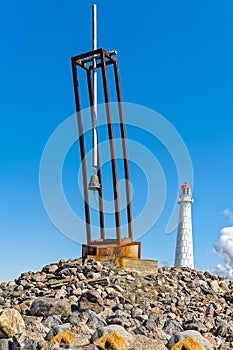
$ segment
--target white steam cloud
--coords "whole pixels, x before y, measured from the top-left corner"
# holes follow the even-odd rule
[[[231,227],[225,227],[220,231],[220,235],[218,243],[214,244],[215,251],[222,257],[223,263],[218,264],[216,267],[214,272],[220,275],[222,275],[230,279],[231,280],[233,280],[233,226],[229,226]],[[229,209],[228,210],[223,211],[226,216],[229,216],[229,212],[232,216],[232,221],[233,219],[233,215]],[[226,211],[227,211],[227,214],[225,214]]]

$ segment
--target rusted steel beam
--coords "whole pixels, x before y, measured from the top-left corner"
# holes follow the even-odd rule
[[[77,70],[76,63],[74,58],[72,58],[72,69],[73,79],[74,89],[76,108],[78,126],[79,136],[79,141],[81,157],[82,166],[83,182],[84,191],[85,207],[86,232],[87,238],[87,244],[90,244],[92,239],[91,234],[90,216],[89,201],[88,186],[87,171],[85,154],[85,145],[83,131],[83,130],[81,107],[79,90],[78,79],[78,75]]]
[[[81,61],[82,60],[78,60],[77,62],[76,60],[76,65],[78,65],[80,67],[86,69],[84,70],[89,70],[89,66]]]
[[[93,62],[93,57],[90,57],[86,58],[85,60],[85,58],[80,61],[83,63]],[[98,60],[100,59],[100,55],[95,55],[95,59]]]
[[[106,50],[102,48],[98,48],[100,49],[90,51],[76,56],[73,56],[73,60],[74,58],[77,62],[77,60],[81,60],[85,62],[85,63],[91,61],[93,56],[93,55],[97,56],[97,59],[100,59],[100,56],[101,52],[104,52],[106,59],[110,59],[111,61],[116,53],[115,49],[114,51],[106,51]]]
[[[102,175],[100,161],[100,154],[98,144],[97,145],[97,175],[98,175],[101,186],[98,191],[99,197],[99,213],[100,227],[101,239],[105,239],[105,232],[104,225],[105,227],[104,220],[104,212],[102,183]],[[88,71],[86,72],[87,76],[88,88],[89,94],[89,98],[91,109],[92,118],[94,117],[93,114],[94,112],[93,107],[94,103],[93,94],[93,89],[90,71]]]
[[[114,60],[114,69],[116,88],[118,104],[119,115],[120,119],[120,125],[122,144],[123,153],[124,161],[124,168],[126,183],[126,190],[127,208],[128,228],[128,232],[129,238],[133,239],[132,215],[132,203],[131,199],[130,182],[130,177],[128,159],[128,155],[126,137],[126,132],[124,120],[124,114],[122,102],[122,97],[120,83],[120,79],[117,60]]]
[[[71,57],[73,58],[71,59],[75,61],[83,59],[90,57],[93,57],[91,56],[101,54],[102,50],[103,49],[96,49],[98,50],[94,50],[75,56]]]
[[[106,66],[105,57],[105,52],[102,48],[101,52],[102,68],[102,76],[104,92],[107,119],[108,123],[108,132],[110,147],[112,171],[113,181],[114,199],[115,211],[116,233],[118,245],[122,244],[121,243],[121,235],[120,208],[119,200],[118,183],[118,178],[116,162],[116,157],[114,141],[114,136],[112,122],[110,103],[110,98],[108,86]]]
[[[106,61],[106,66],[113,64],[114,63],[110,61]],[[98,63],[96,66],[96,68],[101,68],[102,67],[102,63]],[[94,68],[92,64],[90,67],[89,65],[89,69],[92,70]]]

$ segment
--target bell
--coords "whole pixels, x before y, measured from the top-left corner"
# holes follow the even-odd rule
[[[101,187],[98,176],[99,175],[95,175],[95,174],[91,176],[89,186],[88,184],[88,189],[91,190],[95,191],[96,190],[100,189]]]

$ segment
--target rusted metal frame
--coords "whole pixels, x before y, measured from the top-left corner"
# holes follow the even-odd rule
[[[98,63],[96,66],[96,68],[101,68],[102,67],[102,63]],[[111,61],[107,61],[106,64],[106,66],[113,64]],[[94,68],[92,64],[90,67],[89,65],[89,69],[92,70]]]
[[[105,57],[105,52],[102,48],[101,52],[102,70],[102,76],[104,92],[106,111],[108,126],[108,131],[110,147],[111,159],[112,170],[113,182],[114,197],[115,215],[116,229],[116,233],[118,245],[122,244],[121,243],[121,235],[120,208],[119,199],[118,182],[118,178],[116,162],[116,157],[114,141],[114,136],[112,122],[110,103],[110,97],[109,93],[107,75]]]
[[[82,68],[84,68],[86,70],[91,70],[95,67],[93,65],[89,65],[89,66],[86,64],[81,60],[77,61],[76,60],[76,64]],[[106,61],[106,66],[113,64],[113,62],[109,60],[110,61]],[[102,67],[102,63],[98,63],[96,66],[97,69]],[[89,59],[92,60],[93,60],[93,58]]]
[[[78,79],[78,75],[76,63],[74,58],[72,58],[72,69],[73,79],[74,89],[76,108],[78,126],[79,138],[79,142],[81,158],[82,165],[83,183],[84,190],[85,208],[86,231],[87,240],[87,244],[90,244],[92,239],[91,235],[90,214],[89,200],[88,187],[87,168],[85,154],[86,156],[85,149],[85,145],[83,131],[83,129],[81,107],[79,88]]]
[[[132,203],[131,198],[130,181],[130,177],[128,159],[127,142],[125,125],[124,120],[124,114],[122,102],[122,96],[120,82],[120,78],[119,73],[118,64],[117,60],[114,60],[114,69],[116,88],[118,104],[119,115],[120,119],[120,129],[121,133],[122,145],[124,161],[124,168],[126,183],[125,182],[126,190],[127,207],[128,229],[128,235],[133,241],[132,213]]]
[[[86,63],[93,62],[93,57],[87,57],[89,58],[85,58],[81,60],[82,63]],[[99,55],[95,57],[96,60],[100,60],[100,55]]]
[[[111,53],[103,49],[104,51],[105,57],[109,59],[111,61],[112,61],[113,64],[114,55],[110,54]]]
[[[105,228],[104,219],[104,207],[103,202],[102,183],[102,175],[100,163],[100,155],[98,143],[98,137],[97,140],[97,158],[98,156],[97,165],[97,175],[98,175],[101,186],[98,191],[99,197],[99,213],[100,227],[101,239],[105,240],[105,233],[104,226]],[[91,109],[92,118],[94,118],[93,112],[94,113],[93,107],[94,103],[93,96],[93,89],[90,70],[88,70],[86,71],[87,77],[88,88],[89,94],[89,98]]]
[[[84,63],[83,63],[80,61],[76,61],[76,65],[78,65],[80,67],[86,69],[84,70],[89,70],[89,66]]]
[[[98,50],[91,51],[75,56],[71,57],[73,58],[71,59],[76,61],[90,57],[93,57],[91,56],[101,54],[102,50],[103,49],[96,49]]]

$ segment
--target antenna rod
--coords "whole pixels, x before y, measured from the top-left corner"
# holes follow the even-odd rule
[[[98,161],[97,156],[98,158],[97,151],[97,122],[97,106],[98,102],[97,81],[97,75],[96,60],[94,55],[93,62],[93,110],[94,114],[93,121],[93,168],[95,173],[97,170]],[[93,27],[92,25],[93,47],[93,51],[98,49],[97,48],[97,8],[96,4],[93,4],[92,7]]]

